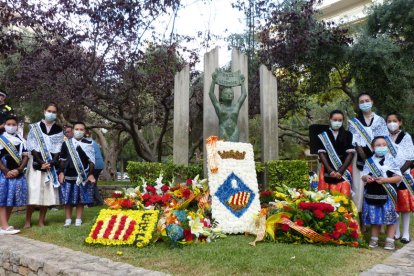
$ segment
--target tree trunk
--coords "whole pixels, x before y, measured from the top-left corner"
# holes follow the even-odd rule
[[[93,132],[97,135],[98,142],[101,146],[103,152],[105,164],[105,168],[102,172],[102,178],[108,180],[112,180],[117,181],[117,164],[118,158],[122,149],[122,145],[120,142],[121,133],[122,131],[118,129],[109,129],[106,135],[107,137],[99,130]],[[110,143],[107,141],[110,140]]]

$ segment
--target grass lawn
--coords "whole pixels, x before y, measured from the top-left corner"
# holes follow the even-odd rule
[[[210,244],[188,246],[181,249],[170,249],[165,243],[159,242],[146,248],[140,249],[133,247],[111,247],[86,245],[84,241],[101,207],[85,208],[84,224],[78,228],[74,226],[67,228],[63,227],[64,218],[63,211],[49,211],[47,217],[47,226],[43,228],[36,226],[38,212],[33,215],[33,228],[22,230],[21,235],[27,237],[55,244],[73,249],[142,267],[166,272],[177,275],[306,275],[353,275],[369,268],[385,259],[390,253],[381,249],[374,250],[345,247],[281,244],[273,243],[259,243],[255,248],[249,245],[250,241],[255,239],[251,236],[247,237],[243,235],[230,236]],[[24,222],[24,214],[14,214],[11,219],[10,224],[21,229]],[[122,251],[124,255],[116,255],[117,251]]]

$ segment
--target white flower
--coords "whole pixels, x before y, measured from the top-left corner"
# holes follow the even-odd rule
[[[145,193],[146,191],[147,183],[145,178],[141,177],[142,185],[140,187],[142,187],[142,193]],[[139,186],[137,187],[139,190]]]
[[[123,189],[126,197],[131,198],[136,198],[137,196],[135,189],[136,188],[131,188],[125,189],[125,188]]]
[[[163,176],[161,173],[160,175],[156,180],[156,185],[154,186],[156,189],[156,191],[158,195],[162,195],[163,194],[162,190],[163,182],[162,184]]]
[[[191,233],[195,235],[197,237],[199,237],[199,235],[204,233],[203,224],[200,220],[201,219],[197,217],[193,220],[189,220],[189,224],[191,229]]]

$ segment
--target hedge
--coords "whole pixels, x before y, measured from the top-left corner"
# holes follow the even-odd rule
[[[309,183],[308,163],[304,160],[277,160],[264,163],[256,162],[256,171],[259,178],[261,173],[265,173],[267,180],[267,188],[274,189],[283,185],[290,187],[303,188],[308,187]],[[197,175],[203,176],[203,164],[190,164],[189,166],[175,165],[171,163],[134,162],[129,161],[127,167],[128,174],[132,182],[141,183],[140,179],[143,177],[150,183],[154,183],[159,174],[162,172],[165,180],[171,181],[173,177],[182,179],[183,180],[194,177]]]
[[[198,175],[203,176],[203,164],[191,164],[188,166],[179,165],[175,165],[172,163],[141,162],[129,161],[127,167],[128,174],[132,182],[136,182],[141,183],[141,177],[144,177],[148,183],[155,183],[156,178],[162,173],[165,180],[170,181],[174,178],[179,178],[184,180],[189,178],[193,178]]]

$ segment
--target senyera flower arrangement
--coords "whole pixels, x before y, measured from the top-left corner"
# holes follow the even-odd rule
[[[86,241],[88,243],[100,243],[109,245],[130,244],[136,243],[137,246],[142,247],[157,239],[152,239],[153,224],[157,226],[157,236],[170,243],[174,246],[205,242],[210,242],[220,237],[225,237],[211,222],[211,201],[209,195],[209,191],[206,179],[200,180],[198,175],[193,179],[188,179],[183,183],[165,182],[161,174],[156,180],[154,184],[147,183],[146,179],[142,178],[142,184],[136,187],[114,192],[111,198],[105,199],[105,204],[110,208],[104,212],[117,211],[118,216],[112,215],[108,215],[103,219],[98,219]],[[121,226],[125,224],[125,216],[121,216],[123,212],[132,212],[135,210],[143,211],[141,219],[142,223],[136,223],[136,227],[128,225],[131,229],[125,230],[122,226],[119,231],[112,230],[114,223],[121,223]],[[130,238],[124,240],[122,235],[127,230]],[[107,230],[102,230],[102,227],[106,227],[108,224],[112,226]],[[157,216],[149,214],[156,214],[144,212],[156,211]],[[135,241],[131,236],[135,235]]]
[[[268,238],[275,241],[293,243],[321,243],[341,245],[364,246],[365,244],[362,238],[358,223],[357,215],[357,211],[351,199],[339,193],[331,194],[324,191],[320,191],[316,192],[304,190],[300,190],[284,187],[283,191],[261,191],[261,202],[265,212],[261,212],[262,216],[266,216],[266,233]]]

